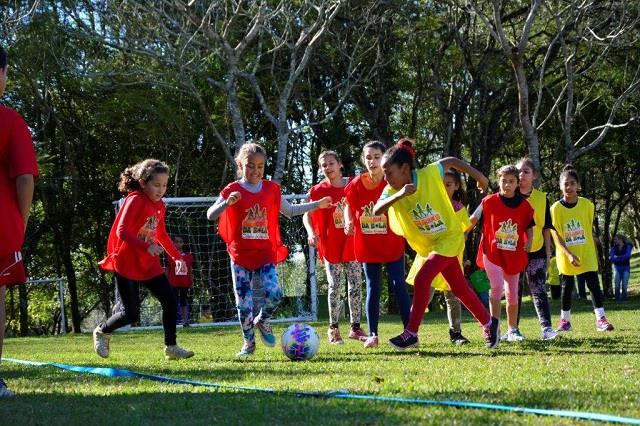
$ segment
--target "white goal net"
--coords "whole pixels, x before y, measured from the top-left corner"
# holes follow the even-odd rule
[[[193,286],[189,291],[190,321],[191,325],[224,325],[237,324],[237,313],[230,269],[230,262],[225,243],[219,236],[217,230],[217,222],[209,222],[206,217],[206,211],[215,201],[217,197],[163,198],[167,208],[165,221],[168,233],[172,238],[177,236],[182,237],[184,244],[183,251],[191,253],[194,259],[193,270]],[[280,226],[283,242],[289,249],[289,258],[278,265],[279,277],[284,296],[273,320],[282,322],[317,320],[317,289],[315,275],[315,250],[307,245],[307,239],[301,215],[291,219],[281,216]],[[140,289],[141,305],[139,327],[152,327],[161,325],[161,306],[144,288]],[[259,310],[262,304],[263,288],[256,273],[253,282],[254,298],[254,309]],[[284,198],[293,204],[306,200],[307,195],[284,195]],[[115,203],[118,210],[121,201]],[[166,258],[162,259],[166,267]]]

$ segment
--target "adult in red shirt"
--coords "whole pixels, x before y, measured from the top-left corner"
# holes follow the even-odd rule
[[[411,305],[407,290],[405,278],[404,238],[393,233],[388,225],[387,214],[373,215],[373,207],[381,195],[387,183],[384,179],[384,173],[381,166],[381,160],[386,148],[380,141],[372,141],[364,145],[361,159],[367,171],[356,177],[344,188],[348,206],[345,212],[345,228],[348,234],[354,232],[354,250],[356,261],[362,262],[367,288],[366,309],[369,332],[369,336],[364,343],[365,348],[378,347],[378,329],[380,306],[381,267],[386,264],[389,282],[394,292],[404,327],[408,324]]]
[[[2,206],[0,222],[0,359],[2,354],[6,315],[5,310],[5,301],[6,287],[26,282],[26,274],[21,253],[34,190],[34,180],[38,175],[38,170],[34,148],[29,130],[25,122],[17,112],[7,107],[0,105],[0,206]],[[8,69],[7,53],[0,45],[0,97],[4,94],[6,86]],[[0,377],[0,397],[8,397],[13,395],[4,382]]]
[[[107,245],[107,257],[98,264],[103,270],[113,272],[123,308],[93,330],[94,347],[97,354],[106,359],[109,355],[109,344],[112,332],[137,320],[140,308],[139,285],[144,285],[161,303],[165,345],[164,352],[166,359],[181,359],[193,356],[192,352],[178,346],[176,342],[176,300],[159,258],[164,249],[174,260],[179,271],[186,271],[186,265],[167,233],[165,226],[165,206],[162,198],[166,191],[169,174],[169,168],[163,162],[153,159],[147,159],[126,169],[121,175],[119,189],[128,194],[119,210],[111,229]]]
[[[328,302],[330,325],[327,333],[330,344],[343,344],[344,342],[339,332],[338,324],[341,310],[341,281],[342,270],[346,269],[348,288],[348,303],[350,312],[351,328],[348,337],[357,340],[365,340],[367,336],[360,326],[362,303],[362,268],[360,263],[355,260],[353,235],[348,235],[345,231],[344,211],[346,207],[346,199],[344,195],[344,189],[350,179],[342,176],[342,164],[337,153],[333,151],[322,151],[318,158],[318,163],[325,177],[323,181],[312,187],[309,191],[309,200],[314,201],[327,196],[331,197],[332,205],[330,209],[316,211],[305,215],[303,220],[308,236],[309,244],[317,247],[320,258],[324,261],[328,285]]]
[[[186,271],[183,273],[178,273],[179,271],[175,261],[169,255],[168,260],[167,275],[177,301],[177,306],[180,310],[183,327],[190,327],[188,291],[192,287],[193,283],[192,273],[194,260],[191,253],[183,251],[184,241],[182,237],[178,236],[174,236],[173,241],[177,249],[181,254],[182,258],[186,264]]]

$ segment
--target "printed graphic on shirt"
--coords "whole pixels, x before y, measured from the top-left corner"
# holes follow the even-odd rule
[[[246,210],[247,214],[242,222],[242,238],[252,240],[264,240],[268,239],[267,214],[266,208],[260,208],[260,206],[257,202],[254,206]]]
[[[495,237],[497,248],[501,250],[512,251],[516,251],[517,244],[518,240],[518,227],[517,223],[513,223],[511,217],[507,220],[499,223],[501,227],[495,232]]]
[[[565,225],[564,234],[564,238],[567,246],[581,245],[586,243],[586,236],[585,231],[581,224],[579,220],[573,218]]]
[[[333,218],[334,226],[338,229],[343,229],[345,225],[344,224],[344,210],[346,207],[346,199],[344,196],[340,201],[335,204],[335,209],[333,213]]]
[[[435,234],[446,231],[447,228],[440,213],[434,210],[427,202],[424,207],[417,203],[416,206],[411,212],[414,223],[423,234]]]
[[[158,220],[159,220],[157,215],[152,215],[154,216],[149,217],[143,226],[139,230],[137,234],[137,238],[150,244],[157,244],[157,234]]]
[[[373,214],[374,203],[370,202],[369,204],[363,207],[363,211],[360,217],[360,222],[361,230],[363,234],[387,234],[387,217],[384,215],[380,215],[378,216]]]

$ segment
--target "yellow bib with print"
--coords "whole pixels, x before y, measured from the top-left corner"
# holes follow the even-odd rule
[[[551,215],[553,225],[556,231],[564,240],[570,252],[580,259],[580,266],[575,266],[570,263],[569,259],[565,256],[556,241],[556,260],[558,268],[560,274],[567,275],[577,275],[586,272],[598,270],[598,265],[595,244],[592,233],[594,214],[594,206],[592,202],[582,197],[578,197],[577,205],[572,208],[568,208],[564,206],[558,201],[551,206]]]
[[[530,252],[535,252],[539,250],[543,247],[544,241],[542,232],[545,222],[546,193],[538,190],[534,188],[527,199],[534,210],[534,217],[535,225],[533,228],[533,238]]]

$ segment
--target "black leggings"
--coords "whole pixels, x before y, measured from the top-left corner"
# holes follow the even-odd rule
[[[600,288],[598,273],[595,271],[590,271],[578,275],[578,277],[583,277],[590,292],[594,309],[602,308],[604,305],[604,298]],[[571,311],[572,296],[574,285],[574,276],[560,274],[561,289],[561,309],[564,311]]]
[[[103,333],[111,333],[117,329],[126,325],[134,323],[138,319],[140,310],[139,289],[140,284],[144,285],[160,303],[162,307],[162,318],[164,333],[164,339],[165,345],[176,345],[176,321],[177,315],[176,300],[172,289],[165,274],[159,275],[148,280],[137,282],[114,273],[116,286],[120,297],[123,309],[113,314],[101,327]]]

